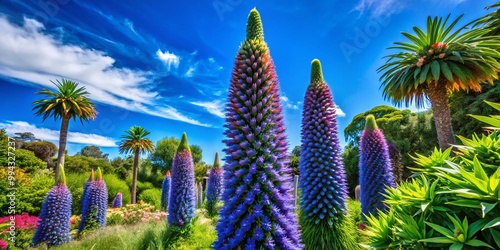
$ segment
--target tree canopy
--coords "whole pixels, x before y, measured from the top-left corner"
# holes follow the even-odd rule
[[[155,152],[151,153],[149,158],[154,168],[155,169],[164,172],[171,169],[173,158],[180,144],[180,140],[174,137],[164,138],[160,140],[156,143]],[[202,157],[202,150],[200,146],[194,145],[190,145],[191,154],[195,165],[201,161]]]

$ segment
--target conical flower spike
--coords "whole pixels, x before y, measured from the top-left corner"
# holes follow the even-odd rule
[[[213,167],[209,171],[206,195],[207,202],[205,207],[209,216],[212,217],[218,214],[218,210],[217,203],[219,202],[222,189],[222,170],[220,166],[220,162],[218,153],[216,153]]]
[[[252,9],[248,17],[246,38],[239,49],[234,67],[226,106],[225,137],[225,164],[223,168],[224,189],[222,196],[223,205],[217,227],[218,237],[213,249],[303,249],[291,191],[292,187],[284,123],[277,76],[267,45],[264,40],[262,24],[258,10]]]
[[[167,211],[168,209],[168,202],[170,190],[170,185],[171,181],[170,172],[171,171],[167,170],[162,185],[162,190],[161,203],[161,208],[163,211]]]

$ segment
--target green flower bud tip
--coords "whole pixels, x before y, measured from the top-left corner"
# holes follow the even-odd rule
[[[95,170],[91,169],[91,172],[88,180],[90,181],[94,181],[95,177],[94,179],[94,171]]]
[[[102,176],[102,172],[100,168],[101,167],[98,167],[97,174],[97,180],[102,180],[103,179]]]
[[[378,127],[374,116],[373,115],[369,115],[366,117],[365,130],[373,130],[378,129]]]
[[[56,184],[58,185],[63,184],[61,185],[66,185],[66,178],[64,168],[62,164],[60,164],[59,169],[59,173],[58,180]]]
[[[216,168],[220,168],[220,161],[218,152],[216,152],[215,159],[213,167]]]
[[[262,40],[264,39],[263,28],[259,12],[254,7],[250,12],[249,16],[248,17],[246,33],[246,38],[247,40],[256,39]]]
[[[318,85],[323,83],[324,81],[321,64],[319,60],[318,59],[314,59],[311,64],[311,84],[314,85]]]
[[[189,152],[191,152],[190,149],[188,142],[187,136],[185,132],[184,132],[182,136],[182,137],[181,141],[177,150],[177,152],[182,152],[180,151],[187,150]]]

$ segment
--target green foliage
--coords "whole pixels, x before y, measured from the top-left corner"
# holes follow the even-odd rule
[[[16,179],[16,185],[15,196],[16,200],[14,213],[18,214],[26,212],[32,215],[36,215],[39,214],[42,204],[46,194],[54,185],[54,180],[50,173],[42,172],[41,171],[31,176],[21,169],[16,168],[14,171]],[[8,169],[2,168],[0,171],[0,193],[7,194],[0,196],[0,216],[9,215],[10,198],[5,195],[12,193],[6,188],[10,187],[8,184]]]
[[[437,140],[433,117],[431,112],[414,113],[409,110],[400,110],[393,107],[385,106],[378,106],[359,114],[354,117],[350,124],[345,128],[344,133],[347,143],[342,154],[345,168],[350,196],[354,198],[354,188],[358,185],[359,175],[358,164],[359,166],[359,142],[361,133],[365,126],[366,115],[373,115],[378,126],[384,133],[387,142],[395,147],[390,152],[392,161],[401,163],[395,170],[395,176],[400,176],[399,172],[403,172],[403,179],[411,175],[405,168],[412,167],[417,167],[410,156],[416,152],[428,155],[437,144]]]
[[[155,151],[149,155],[149,159],[151,162],[154,170],[158,170],[162,173],[164,173],[168,170],[171,170],[172,162],[173,162],[173,158],[180,144],[180,140],[174,137],[164,138],[156,143]],[[202,157],[202,149],[197,145],[189,145],[193,159],[195,165],[201,161]]]
[[[483,116],[494,113],[495,109],[488,105],[484,105],[484,100],[489,100],[495,102],[500,102],[500,86],[499,81],[495,81],[495,85],[484,85],[482,91],[483,92],[459,92],[455,93],[450,96],[450,105],[452,124],[456,134],[467,137],[471,137],[474,133],[478,134],[487,133],[484,129],[485,124],[469,115],[470,114],[483,115]]]
[[[123,205],[128,204],[129,204],[130,200],[130,191],[129,187],[125,181],[121,179],[116,175],[112,174],[106,174],[103,178],[106,184],[106,185],[108,192],[108,204],[111,204],[113,200],[117,193],[121,192],[122,194],[122,199]]]
[[[133,157],[129,157],[125,158],[117,157],[111,160],[110,163],[114,170],[114,172],[120,179],[125,180],[126,180],[132,170],[133,166]]]
[[[195,177],[196,183],[203,183],[203,177],[208,177],[208,171],[210,167],[210,165],[204,162],[200,162],[195,165]]]
[[[72,195],[72,214],[77,214],[77,215],[81,214],[82,201],[83,189],[85,182],[89,179],[89,175],[87,171],[87,173],[76,173],[72,172],[74,173],[67,173],[66,176],[67,182],[67,186],[70,191]]]
[[[444,151],[437,150],[430,156],[416,155],[415,160],[419,167],[415,168],[416,176],[411,182],[402,182],[395,188],[388,189],[386,202],[391,209],[386,213],[379,213],[377,218],[373,214],[369,218],[366,233],[367,239],[365,244],[372,248],[382,249],[390,248],[423,249],[448,247],[452,249],[500,249],[500,231],[498,227],[500,220],[500,168],[498,164],[494,165],[490,162],[496,160],[498,152],[493,150],[494,141],[498,141],[498,131],[481,138],[477,136],[471,140],[463,138],[466,146],[457,146],[458,150],[455,156],[450,156],[451,149]],[[498,122],[500,117],[494,117]]]
[[[88,234],[100,228],[102,228],[101,227],[100,223],[96,220],[98,212],[97,206],[93,205],[95,206],[91,206],[89,212],[89,216],[85,222],[84,228],[83,229],[78,235],[79,238],[83,237]]]
[[[37,170],[46,169],[47,167],[47,163],[35,156],[35,153],[29,150],[23,149],[16,149],[15,152],[15,159],[16,167],[23,169],[24,169],[29,173],[33,173],[37,171]]]
[[[153,189],[147,189],[139,193],[138,199],[143,201],[146,203],[153,205],[155,209],[160,209],[160,203],[161,193],[161,189],[155,188],[151,188]]]
[[[152,184],[155,188],[161,188],[163,180],[164,173],[161,173],[155,169],[152,165],[151,161],[148,159],[144,159],[142,160],[141,160],[139,169],[138,174],[138,179],[142,182],[148,182]]]
[[[48,163],[52,162],[51,158],[55,155],[58,149],[56,145],[54,143],[46,141],[34,141],[32,142],[27,142],[23,144],[22,148],[34,152],[35,156],[44,161]]]
[[[107,159],[101,158],[96,159],[91,157],[78,154],[71,156],[65,156],[65,169],[67,172],[86,173],[90,172],[93,168],[95,170],[101,168],[104,173],[114,173],[114,168]]]

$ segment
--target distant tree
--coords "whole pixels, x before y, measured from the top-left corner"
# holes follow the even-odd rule
[[[299,167],[300,157],[301,147],[302,146],[298,145],[294,147],[291,153],[290,160],[290,167],[292,171],[292,176],[299,175]]]
[[[294,147],[292,151],[292,155],[299,157],[300,157],[301,150],[301,146],[299,145],[298,145]]]
[[[180,140],[171,136],[170,138],[164,138],[157,142],[154,152],[150,154],[149,159],[151,162],[153,167],[153,171],[158,170],[164,173],[168,170],[171,170],[172,163],[174,155],[180,142]],[[190,145],[192,155],[193,159],[195,165],[201,161],[202,157],[202,150],[200,146],[194,145]]]
[[[47,163],[49,167],[53,167],[52,164],[52,157],[56,155],[57,150],[58,150],[56,145],[54,143],[46,141],[35,141],[31,142],[27,142],[23,144],[22,148],[29,150],[33,152],[34,152],[35,156],[39,158]]]
[[[450,98],[450,107],[453,126],[456,134],[470,138],[474,133],[478,134],[485,133],[483,127],[487,126],[482,122],[469,116],[469,114],[488,116],[488,115],[496,113],[496,110],[490,106],[484,103],[485,100],[500,103],[500,81],[495,81],[495,86],[487,85],[483,86],[483,91],[479,93],[473,92],[466,93],[464,92],[453,93]]]
[[[64,79],[63,78],[61,83],[58,79],[56,82],[52,82],[57,88],[56,93],[48,89],[43,89],[37,92],[37,94],[46,96],[45,98],[33,102],[33,109],[37,116],[42,116],[44,121],[47,117],[52,117],[56,120],[60,118],[62,122],[59,137],[59,144],[58,157],[56,166],[64,166],[65,153],[68,133],[68,127],[70,119],[76,120],[76,118],[79,118],[81,122],[95,119],[97,114],[94,103],[88,98],[89,92],[85,91],[85,87],[79,87],[78,83]],[[59,172],[59,167],[55,167],[55,180],[57,183]]]
[[[203,181],[203,177],[208,177],[208,171],[211,166],[208,164],[204,162],[198,162],[195,166],[195,179],[197,183],[202,183]],[[191,145],[190,148],[192,149]]]
[[[80,150],[79,154],[97,159],[102,158],[108,160],[108,158],[109,154],[104,154],[98,146],[90,145],[91,146],[86,146]]]
[[[152,141],[146,137],[151,133],[140,126],[132,126],[129,130],[125,131],[125,135],[122,136],[122,140],[119,146],[120,153],[134,153],[133,175],[132,179],[131,198],[131,204],[136,204],[136,197],[137,177],[139,162],[139,155],[142,153],[150,152],[154,151],[154,145]]]
[[[100,167],[105,174],[114,173],[114,168],[108,160],[101,158],[97,159],[79,154],[76,154],[72,156],[67,156],[65,162],[65,168],[69,174],[74,172],[79,173],[83,173],[90,172],[92,169],[95,170]]]
[[[35,156],[34,152],[24,149],[17,149],[15,152],[16,163],[16,167],[23,169],[24,169],[29,173],[33,173],[41,169],[46,169],[47,167],[47,163]]]
[[[36,138],[32,132],[17,132],[19,133],[14,133],[17,135],[13,138],[19,139],[25,142],[33,142],[40,141],[40,139]]]
[[[119,157],[113,158],[110,162],[110,163],[114,170],[114,172],[120,179],[125,180],[127,179],[130,173],[133,168],[133,158],[134,157],[130,156],[126,158],[123,158]]]

